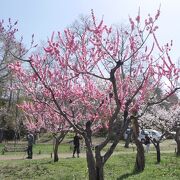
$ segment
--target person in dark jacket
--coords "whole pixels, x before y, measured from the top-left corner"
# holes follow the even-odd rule
[[[80,150],[80,141],[81,137],[79,137],[77,133],[76,133],[73,140],[74,147],[73,154],[73,159],[75,157],[75,153],[77,153],[77,157],[79,158]]]
[[[33,154],[32,147],[33,149],[34,139],[34,135],[30,132],[29,131],[27,137],[28,145],[27,152],[28,156],[27,159],[32,159]]]

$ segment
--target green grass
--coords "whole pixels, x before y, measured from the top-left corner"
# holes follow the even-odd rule
[[[36,144],[35,146],[34,144],[33,151],[33,152],[38,154],[39,152],[40,150],[42,154],[50,153],[53,152],[53,145],[51,144],[45,144],[47,145],[41,144]],[[69,144],[60,144],[59,147],[59,152],[61,153],[70,152],[70,148]]]
[[[64,143],[59,146],[60,162],[54,163],[49,154],[53,152],[52,142],[44,144],[37,143],[39,144],[34,145],[33,150],[34,155],[43,154],[47,155],[47,159],[31,160],[24,160],[23,158],[19,158],[22,160],[4,160],[0,161],[0,180],[24,180],[28,179],[39,180],[79,180],[84,180],[88,179],[88,175],[86,162],[86,158],[71,158],[72,151],[67,141],[72,140],[71,136],[66,139]],[[133,149],[134,145],[130,145],[130,148],[126,149],[123,147],[125,142],[121,142],[117,147],[114,154],[108,161],[105,166],[105,180],[123,180],[121,179],[144,180],[180,180],[180,158],[177,158],[173,152],[175,145],[171,139],[162,143],[161,146],[162,153],[161,154],[161,159],[162,159],[160,164],[156,164],[156,154],[152,144],[150,153],[146,154],[146,165],[145,169],[142,173],[136,174],[133,173],[136,152]],[[4,155],[0,155],[2,157],[12,157],[17,155],[17,157],[25,157],[25,153],[21,152],[8,152]],[[63,153],[70,153],[69,158],[61,158]],[[0,150],[4,147],[0,144]],[[82,151],[83,154],[86,151]]]
[[[174,154],[162,154],[162,160],[160,164],[156,164],[156,154],[152,153],[153,154],[146,154],[146,165],[145,169],[142,173],[138,173],[138,174],[133,173],[133,169],[135,158],[135,154],[120,155],[114,156],[110,159],[106,166],[107,173],[106,174],[107,179],[119,179],[117,180],[125,179],[142,180],[140,179],[147,180],[168,180],[179,180],[180,178],[180,158],[175,157]],[[114,176],[113,177],[113,178],[110,177]]]
[[[1,167],[0,172],[0,179],[3,180],[9,180],[24,179],[22,180],[31,179],[43,179],[41,180],[48,179],[46,180],[55,179],[63,179],[61,180],[70,179],[68,180],[75,179],[86,179],[87,172],[85,159],[81,158],[77,159],[70,158],[68,159],[61,159],[59,162],[55,163],[51,160],[50,159],[36,160],[22,160],[12,161],[9,163],[10,161],[1,161],[0,164]]]
[[[87,167],[85,158],[65,158],[56,163],[54,163],[51,159],[31,160],[24,160],[0,161],[0,180],[17,180],[21,179],[26,180],[26,179],[43,180],[83,180],[88,179]],[[140,179],[147,180],[179,180],[180,178],[180,158],[176,158],[174,154],[162,154],[162,161],[160,164],[156,164],[156,154],[152,153],[146,154],[146,166],[144,172],[138,174],[134,174],[133,170],[135,158],[135,154],[129,153],[131,154],[121,154],[112,156],[105,166],[105,179],[108,180],[116,180],[114,179],[120,180],[125,179],[142,180]]]

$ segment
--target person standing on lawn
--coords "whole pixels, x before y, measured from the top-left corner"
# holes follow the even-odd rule
[[[27,159],[32,159],[33,154],[33,150],[31,149],[33,149],[34,139],[34,135],[30,132],[29,131],[27,137],[28,144],[27,153],[28,155]]]
[[[150,139],[148,135],[145,135],[145,139],[146,151],[148,154],[150,147]]]
[[[81,137],[79,137],[77,133],[76,133],[73,140],[74,147],[73,154],[73,159],[75,157],[75,153],[77,153],[77,157],[79,158],[80,150],[80,141]]]

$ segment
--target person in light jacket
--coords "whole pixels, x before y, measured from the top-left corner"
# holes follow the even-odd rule
[[[145,139],[146,151],[148,154],[150,147],[150,139],[148,135],[145,135]]]

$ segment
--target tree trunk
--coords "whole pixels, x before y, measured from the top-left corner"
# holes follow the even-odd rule
[[[97,146],[95,149],[96,166],[96,176],[97,174],[96,180],[104,180],[104,163],[103,163],[101,155],[99,150]]]
[[[96,165],[95,161],[91,147],[91,146],[89,141],[85,139],[86,147],[87,147],[86,150],[86,156],[87,164],[88,168],[89,180],[97,180],[96,175]]]
[[[4,135],[4,131],[1,127],[0,129],[0,143],[2,143]]]
[[[65,136],[68,132],[69,131],[63,131],[59,134],[60,135],[54,134],[54,141],[53,148],[54,158],[54,162],[57,162],[59,160],[58,153],[58,148],[60,144],[63,140]]]
[[[157,163],[160,163],[161,159],[160,148],[159,142],[157,142],[155,146],[157,154]]]
[[[91,139],[91,135],[92,134],[88,133],[87,125],[86,127],[86,133],[83,134],[83,138],[84,137],[87,149],[86,150],[88,170],[89,176],[89,180],[104,180],[104,165],[106,161],[107,161],[114,151],[114,150],[120,139],[120,135],[119,130],[121,128],[117,128],[116,132],[116,136],[113,139],[113,143],[112,144],[106,153],[102,156],[101,155],[101,150],[107,145],[110,140],[112,140],[110,137],[112,137],[112,134],[108,135],[108,136],[105,141],[101,143],[97,146],[95,148],[95,156],[94,158],[93,152],[91,146],[92,144]],[[115,123],[116,127],[117,127],[117,122],[116,125]]]
[[[178,141],[177,144],[177,150],[176,155],[179,156],[180,156],[180,141]]]
[[[144,152],[144,148],[141,142],[137,139],[136,138],[135,143],[137,148],[137,152],[135,166],[135,171],[138,172],[142,172],[144,170],[145,166],[145,159]]]
[[[59,143],[58,139],[55,139],[54,150],[54,162],[58,162],[59,159],[58,155],[58,151]]]
[[[176,153],[177,156],[180,156],[180,127],[177,127],[176,131],[175,140],[177,144],[177,148]]]
[[[137,172],[141,172],[143,171],[145,167],[145,163],[144,148],[142,144],[138,139],[139,133],[139,128],[138,121],[137,117],[133,116],[131,116],[133,128],[133,133],[134,139],[137,149],[137,153],[136,157],[135,168],[134,170]]]
[[[104,180],[104,170],[103,172],[104,164],[99,150],[96,146],[95,151],[95,156],[94,158],[93,152],[91,147],[91,143],[89,139],[87,138],[85,138],[86,147],[87,147],[86,151],[87,159],[88,172],[89,176],[89,180]]]
[[[157,163],[160,163],[161,159],[160,148],[159,147],[159,143],[158,146],[156,150],[157,152]]]
[[[88,170],[89,176],[89,180],[104,180],[104,165],[102,161],[102,159],[99,152],[97,153],[95,153],[96,159],[96,161],[95,161],[91,147],[87,147],[86,153],[87,157]]]
[[[96,164],[96,173],[97,173],[97,177],[96,177],[96,180],[104,180],[104,168],[102,164],[99,163]],[[97,165],[97,164],[99,164]]]

